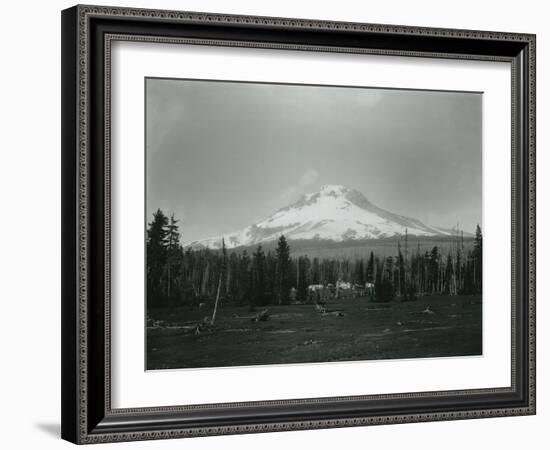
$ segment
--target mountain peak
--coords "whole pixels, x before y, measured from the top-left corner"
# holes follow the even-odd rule
[[[425,225],[418,220],[389,212],[372,204],[360,191],[336,184],[322,185],[319,191],[305,195],[296,202],[280,209],[266,219],[251,225],[242,230],[217,237],[189,243],[189,246],[220,248],[223,237],[228,248],[256,245],[278,239],[283,234],[289,240],[306,240],[311,239],[338,242],[349,240],[378,239],[408,234],[419,236],[440,236],[449,235],[449,231]]]
[[[319,193],[323,195],[344,195],[349,192],[350,192],[350,189],[342,185],[336,185],[326,184],[328,185],[324,185],[320,188]]]

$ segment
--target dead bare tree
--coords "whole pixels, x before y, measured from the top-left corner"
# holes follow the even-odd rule
[[[220,296],[221,287],[226,265],[226,254],[227,254],[224,240],[222,237],[222,250],[223,256],[222,265],[219,276],[217,291],[215,303],[211,321],[210,322],[211,326],[213,326],[215,322],[218,307]]]

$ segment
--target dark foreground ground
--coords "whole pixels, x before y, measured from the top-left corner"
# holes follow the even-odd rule
[[[189,328],[205,316],[212,313],[211,309],[193,310],[184,307],[149,310],[149,318],[157,322],[147,328],[147,369],[189,368],[364,360],[477,355],[482,354],[481,296],[427,296],[412,302],[373,303],[363,299],[350,299],[327,305],[328,314],[324,315],[318,312],[313,305],[268,306],[269,318],[266,322],[254,322],[247,307],[220,306],[213,331],[195,335]]]

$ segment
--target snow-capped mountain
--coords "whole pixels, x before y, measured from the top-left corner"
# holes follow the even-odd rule
[[[187,247],[208,247],[214,249],[220,249],[223,237],[227,248],[256,245],[277,240],[282,234],[289,240],[327,240],[338,242],[350,240],[377,239],[408,234],[412,236],[451,236],[454,231],[425,225],[416,219],[392,213],[373,205],[361,192],[338,185],[325,185],[318,192],[304,195],[300,200],[277,211],[269,217],[242,230],[198,241],[187,243]]]

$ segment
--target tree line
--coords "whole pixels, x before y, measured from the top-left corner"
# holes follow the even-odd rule
[[[169,218],[159,209],[154,213],[152,222],[148,224],[146,249],[147,255],[147,299],[149,307],[172,304],[197,305],[222,299],[224,303],[254,307],[270,304],[288,304],[295,301],[304,302],[311,300],[311,285],[334,285],[339,281],[349,282],[352,286],[363,287],[369,282],[373,287],[372,301],[411,300],[423,295],[434,294],[452,295],[482,293],[482,236],[480,226],[476,227],[473,249],[465,251],[458,234],[453,245],[443,254],[439,247],[434,245],[430,251],[420,252],[420,246],[409,248],[406,234],[404,238],[404,245],[398,242],[395,256],[378,256],[371,252],[368,258],[311,258],[307,256],[291,257],[289,245],[284,235],[280,236],[275,251],[265,251],[260,244],[251,254],[246,250],[228,252],[223,241],[221,250],[182,248],[178,221],[172,214]]]

